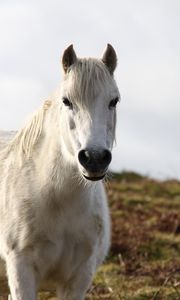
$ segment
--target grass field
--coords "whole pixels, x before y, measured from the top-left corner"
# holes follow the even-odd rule
[[[155,300],[180,300],[180,182],[173,180],[172,181],[160,182],[141,177],[140,175],[132,173],[123,173],[121,174],[116,174],[107,188],[110,202],[112,221],[112,245],[111,250],[106,262],[101,268],[94,281],[92,290],[87,299],[142,300],[150,299]]]
[[[134,173],[124,173],[120,174],[114,174],[113,178],[107,185],[107,190],[109,197],[109,204],[111,209],[112,227],[112,246],[108,258],[95,277],[92,287],[88,294],[86,299],[93,300],[99,299],[110,300],[180,300],[180,182],[175,180],[160,182],[146,178]],[[54,294],[50,293],[39,294],[39,299],[44,300],[51,300],[55,299]]]

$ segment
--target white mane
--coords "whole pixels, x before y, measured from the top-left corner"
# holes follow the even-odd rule
[[[8,150],[10,151],[14,150],[21,159],[25,157],[29,158],[34,147],[38,141],[41,135],[43,127],[43,123],[46,110],[51,106],[52,102],[48,100],[44,102],[43,106],[38,109],[30,118],[27,123],[22,130],[19,131],[8,145]]]

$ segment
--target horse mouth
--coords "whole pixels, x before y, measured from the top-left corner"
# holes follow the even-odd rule
[[[94,181],[102,180],[105,176],[105,174],[104,174],[100,176],[94,177],[95,176],[90,177],[83,174],[83,175],[87,180]]]

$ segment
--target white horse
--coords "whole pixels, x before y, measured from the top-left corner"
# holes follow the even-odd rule
[[[116,120],[116,105],[119,99],[119,92],[113,76],[117,61],[116,53],[112,46],[108,44],[102,59],[86,58],[78,59],[72,45],[65,50],[62,59],[64,78],[60,87],[51,99],[45,102],[43,106],[35,113],[25,127],[8,142],[0,152],[0,260],[5,262],[11,296],[13,300],[35,300],[39,289],[43,283],[46,288],[53,284],[57,291],[58,299],[75,300],[83,300],[92,280],[93,275],[106,256],[110,242],[110,222],[106,196],[102,182],[111,161],[111,152],[114,140]]]

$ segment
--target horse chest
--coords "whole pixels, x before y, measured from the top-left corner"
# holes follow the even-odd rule
[[[44,268],[44,260],[46,264],[44,272],[51,277],[66,278],[68,278],[71,273],[82,263],[86,260],[92,255],[97,239],[97,232],[96,227],[95,218],[92,214],[88,214],[85,210],[84,212],[71,208],[73,209],[64,210],[57,212],[57,215],[49,216],[46,221],[46,226],[44,223],[43,237],[38,241],[38,245],[36,248],[36,261],[38,262],[39,268]]]

